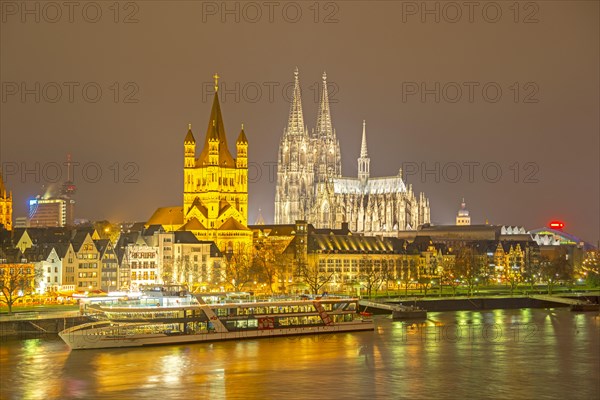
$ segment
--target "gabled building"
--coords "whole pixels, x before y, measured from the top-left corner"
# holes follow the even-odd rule
[[[28,261],[34,263],[36,275],[36,292],[42,294],[50,292],[58,293],[62,286],[62,274],[63,270],[62,263],[62,259],[59,254],[61,244],[55,244],[45,243],[27,249],[23,255]]]
[[[101,267],[100,254],[89,232],[83,231],[77,233],[72,241],[73,249],[76,255],[77,265],[75,269],[75,289],[79,291],[92,291],[101,290]]]
[[[120,285],[120,289],[128,289],[137,290],[143,285],[162,283],[159,255],[159,246],[152,243],[155,241],[154,234],[154,229],[150,232],[136,231],[122,234],[117,243],[117,254],[119,261],[121,274]]]
[[[109,239],[99,239],[94,241],[99,254],[99,258],[101,274],[101,278],[100,289],[106,292],[114,291],[119,289],[118,280],[118,260],[112,244]]]

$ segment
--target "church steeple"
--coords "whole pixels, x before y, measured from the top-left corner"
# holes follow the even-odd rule
[[[366,135],[366,122],[364,119],[363,122],[362,141],[361,146],[360,156],[358,159],[358,176],[360,181],[364,184],[368,180],[370,173],[370,158],[368,157]]]
[[[456,221],[456,225],[469,225],[471,224],[469,211],[466,209],[466,205],[464,197],[463,196],[461,204],[461,207],[457,214]]]
[[[316,131],[317,137],[333,137],[333,131],[331,119],[329,99],[327,83],[327,76],[325,71],[322,76],[322,84],[319,107],[317,118],[317,124]]]
[[[214,75],[215,83],[215,93],[208,125],[206,137],[203,149],[199,158],[200,165],[209,165],[209,141],[216,139],[218,142],[218,165],[231,167],[235,165],[233,158],[228,148],[227,140],[218,95],[218,81],[219,77],[217,73]]]
[[[337,140],[335,131],[332,126],[329,98],[326,73],[324,72],[322,76],[322,84],[316,131],[314,135],[314,139],[317,147],[317,156],[316,163],[317,167],[316,176],[316,181],[320,183],[327,182],[332,178],[341,176],[341,154],[338,140]]]
[[[0,175],[0,197],[5,198],[6,196],[6,189],[3,180],[1,172]]]
[[[2,172],[0,170],[0,225],[4,226],[5,229],[11,231],[12,229],[12,192],[8,192],[4,184],[2,176]]]
[[[368,156],[367,150],[366,133],[366,122],[367,121],[363,120],[363,126],[362,137],[361,150],[360,157],[363,158],[367,158]]]
[[[297,135],[301,135],[305,133],[305,127],[303,118],[303,114],[301,96],[301,91],[299,81],[299,72],[297,66],[294,73],[294,88],[292,102],[290,106],[290,110],[287,129],[287,134]]]

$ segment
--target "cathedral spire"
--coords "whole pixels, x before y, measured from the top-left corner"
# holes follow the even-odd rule
[[[292,101],[290,106],[290,110],[288,122],[287,131],[290,134],[304,134],[305,128],[303,117],[302,103],[301,98],[301,91],[299,81],[299,72],[296,66],[294,73],[294,88]]]
[[[324,136],[329,137],[333,137],[333,132],[331,120],[330,108],[328,92],[327,83],[327,76],[325,71],[322,76],[322,85],[319,108],[317,119],[317,126],[316,132],[318,137]]]
[[[366,122],[367,121],[363,120],[363,125],[362,140],[360,156],[361,158],[365,158],[368,157],[367,149],[366,134]]]
[[[0,197],[5,198],[6,198],[6,188],[3,181],[2,174],[0,171]]]
[[[366,133],[366,122],[367,121],[363,120],[363,125],[362,140],[360,156],[358,159],[358,176],[361,183],[365,184],[368,179],[370,175],[370,160],[368,156],[367,150]]]

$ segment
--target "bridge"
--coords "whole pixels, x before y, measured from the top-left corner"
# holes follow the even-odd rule
[[[587,303],[585,301],[568,298],[549,295],[530,295],[530,297],[534,299],[539,300],[558,303],[568,305],[578,305]]]
[[[361,299],[358,304],[365,307],[365,310],[370,307],[371,308],[389,311],[391,311],[393,319],[409,319],[426,318],[427,314],[426,310],[421,309],[417,307],[411,306],[406,306],[398,304],[392,304],[375,302]]]

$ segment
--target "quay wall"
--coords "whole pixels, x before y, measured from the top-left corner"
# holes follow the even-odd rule
[[[475,297],[473,298],[439,299],[415,299],[393,299],[385,302],[392,304],[400,304],[408,306],[415,305],[430,312],[449,311],[472,311],[496,309],[546,308],[568,307],[570,305],[526,297]],[[594,303],[599,303],[599,296],[585,296],[586,299]],[[384,310],[377,310],[369,309],[368,311],[378,314],[388,314],[391,313]],[[567,297],[582,300],[582,297]]]
[[[28,338],[39,337],[47,335],[56,335],[61,331],[67,328],[85,323],[90,322],[89,318],[82,316],[55,318],[41,319],[19,319],[0,321],[0,339],[5,338]]]

